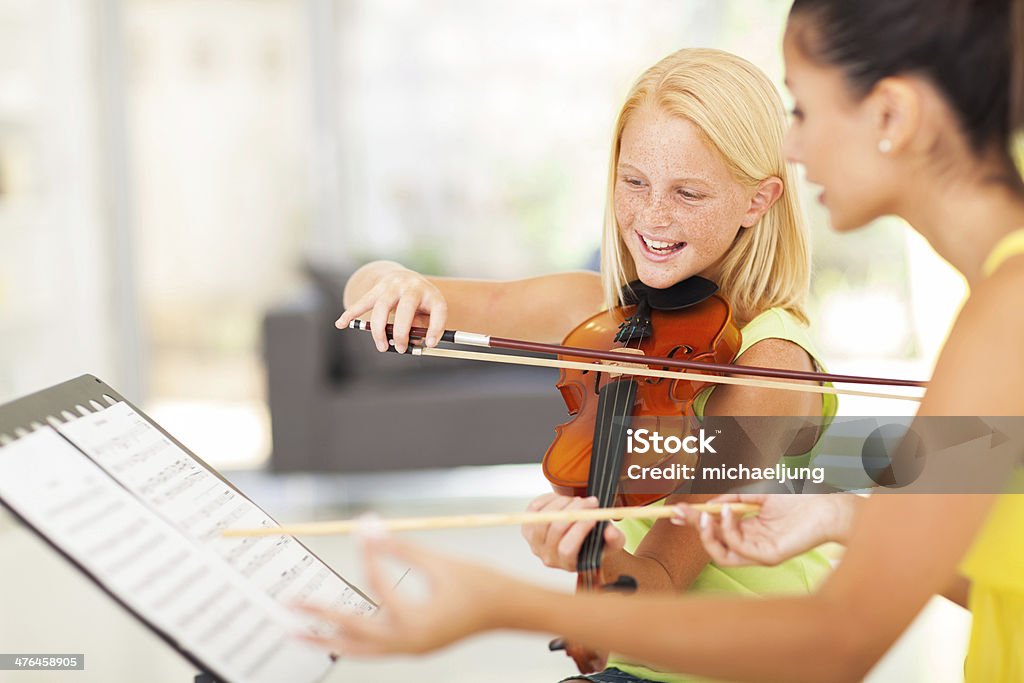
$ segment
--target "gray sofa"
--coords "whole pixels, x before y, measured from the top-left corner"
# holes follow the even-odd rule
[[[567,419],[565,406],[555,386],[558,374],[556,370],[377,353],[368,334],[352,330],[338,331],[333,324],[340,312],[340,278],[328,278],[265,314],[262,332],[272,433],[271,468],[276,471],[368,471],[514,463],[539,463],[554,434],[554,426]]]

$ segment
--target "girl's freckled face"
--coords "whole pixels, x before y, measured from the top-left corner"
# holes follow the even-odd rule
[[[620,234],[634,261],[639,279],[651,287],[665,288],[696,274],[715,279],[717,266],[735,239],[749,211],[752,192],[737,182],[719,153],[706,141],[699,128],[687,119],[669,114],[659,107],[648,105],[637,110],[625,125],[621,138],[614,195],[615,212]]]

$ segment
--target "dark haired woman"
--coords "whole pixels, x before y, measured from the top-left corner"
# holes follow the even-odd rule
[[[1021,107],[1013,95],[1023,78],[1013,53],[1022,39],[1020,8],[1008,0],[795,0],[784,40],[788,84],[797,103],[787,145],[790,156],[805,165],[809,179],[825,188],[821,196],[836,230],[848,231],[886,213],[902,216],[969,280],[971,293],[944,347],[919,414],[923,416],[1024,415],[1024,311],[1015,305],[1024,287],[1024,188],[1012,161],[1011,144]],[[485,629],[507,628],[555,632],[596,647],[612,648],[657,666],[719,678],[749,680],[860,680],[935,593],[940,592],[961,567],[972,580],[973,630],[966,668],[967,681],[1023,681],[1024,669],[1024,495],[876,495],[859,509],[842,563],[815,595],[757,600],[664,598],[659,596],[569,596],[543,589],[394,540],[375,541],[368,556],[379,589],[387,590],[377,566],[382,552],[398,557],[422,571],[434,589],[426,603],[393,598],[377,620],[323,613],[342,628],[327,644],[348,653],[423,652]],[[1024,477],[1017,476],[1015,490],[1024,491]]]

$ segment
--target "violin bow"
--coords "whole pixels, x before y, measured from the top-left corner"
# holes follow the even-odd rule
[[[222,531],[223,537],[257,537],[287,535],[340,535],[361,532],[368,534],[384,531],[416,531],[453,528],[471,528],[565,521],[590,521],[636,519],[657,519],[674,517],[674,510],[672,506],[659,505],[598,508],[572,510],[479,514],[385,519],[369,515],[349,520],[325,521],[278,526],[231,529]],[[689,506],[697,511],[720,515],[726,506],[734,514],[752,514],[760,511],[760,505],[748,503],[697,503]]]
[[[914,401],[921,401],[919,396],[875,392],[827,386],[798,384],[794,381],[846,383],[919,388],[925,388],[928,384],[923,381],[724,364],[651,356],[627,355],[611,350],[602,350],[542,343],[454,330],[445,330],[439,341],[460,345],[574,357],[613,362],[615,365],[567,360],[538,358],[496,353],[486,353],[412,345],[407,352],[413,355],[443,357],[523,365],[612,372],[619,374],[657,377],[825,394],[848,395]],[[372,328],[368,321],[354,320],[347,327],[370,332]],[[426,335],[427,329],[415,326],[410,329],[411,339],[422,340]],[[393,326],[390,322],[386,328],[387,338],[392,339]],[[725,373],[730,376],[702,374],[708,372]],[[658,366],[675,370],[663,370],[644,366]],[[757,380],[749,377],[769,378]]]

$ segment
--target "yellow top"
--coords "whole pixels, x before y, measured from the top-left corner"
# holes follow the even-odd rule
[[[751,597],[770,595],[809,593],[814,590],[831,569],[831,564],[825,554],[816,550],[791,559],[773,567],[758,566],[727,568],[710,563],[700,572],[687,591],[692,594],[744,595]],[[757,316],[742,329],[742,342],[737,357],[759,341],[770,338],[786,339],[805,349],[812,357],[818,369],[822,367],[806,326],[783,309],[773,308]],[[669,683],[682,683],[703,680],[681,674],[662,671],[630,662],[613,653],[609,658],[608,665],[643,679]],[[633,553],[654,524],[652,520],[624,520],[615,524],[626,536],[626,549]],[[822,413],[826,426],[836,414],[838,398],[834,395],[822,395]],[[807,466],[814,452],[814,448],[806,454],[782,457],[782,462],[791,467]],[[699,393],[694,402],[694,410],[699,419],[703,417],[706,404],[714,385]],[[662,505],[665,501],[660,501],[654,505]]]
[[[961,565],[961,571],[972,581],[969,604],[972,614],[972,628],[965,668],[965,683],[1007,681],[1024,681],[1024,471],[1017,470],[1005,495],[998,498],[988,519]],[[998,243],[984,264],[984,275],[989,276],[1010,257],[1024,254],[1024,229],[1009,234]]]

